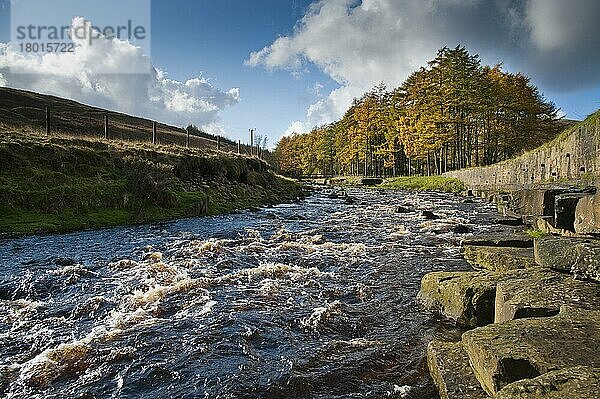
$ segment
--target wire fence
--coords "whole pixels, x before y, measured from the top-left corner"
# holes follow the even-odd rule
[[[48,137],[54,134],[63,134],[79,137],[98,138],[108,140],[149,143],[156,145],[170,145],[189,148],[207,149],[252,156],[262,157],[264,150],[258,145],[248,145],[239,141],[235,142],[224,137],[208,135],[191,126],[185,129],[142,118],[120,113],[95,109],[75,103],[67,102],[56,107],[46,106],[25,106],[5,107],[0,101],[0,120],[10,125],[27,126],[34,130],[43,130]]]

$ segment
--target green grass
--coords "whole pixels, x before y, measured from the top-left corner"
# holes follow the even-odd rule
[[[465,186],[459,179],[442,177],[442,176],[415,176],[411,177],[402,177],[390,179],[386,181],[377,188],[402,190],[423,191],[431,191],[455,193],[460,192],[465,190]]]
[[[65,137],[46,137],[35,133],[10,130],[0,126],[0,237],[37,233],[59,232],[152,222],[177,218],[219,214],[236,210],[288,201],[303,195],[302,188],[294,182],[275,175],[268,170],[268,165],[258,159],[212,151],[169,146],[154,147],[149,145]]]
[[[548,234],[541,230],[537,229],[529,229],[524,232],[528,235],[528,236],[535,239],[537,238],[541,238],[547,236]]]

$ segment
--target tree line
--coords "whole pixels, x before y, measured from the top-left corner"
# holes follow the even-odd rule
[[[424,67],[412,73],[401,86],[390,91],[382,83],[355,101],[339,121],[314,128],[311,132],[284,137],[278,143],[275,154],[278,167],[282,173],[294,176],[325,175],[401,176],[420,175],[432,175],[467,167],[487,165],[511,158],[523,152],[534,148],[554,138],[561,129],[556,106],[544,98],[526,75],[505,72],[501,65],[483,66],[478,55],[472,55],[463,47],[439,49],[437,56]]]

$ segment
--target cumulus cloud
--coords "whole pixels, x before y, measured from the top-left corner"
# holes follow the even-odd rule
[[[527,5],[526,14],[526,20],[531,29],[531,41],[542,51],[569,51],[574,47],[592,46],[600,33],[598,26],[598,18],[600,18],[600,1],[572,0],[568,1],[558,0],[530,0]]]
[[[329,122],[340,117],[352,100],[382,81],[392,88],[405,80],[409,73],[424,65],[443,46],[465,45],[469,50],[480,54],[486,63],[505,62],[534,77],[535,83],[552,90],[571,90],[598,83],[598,65],[600,58],[596,42],[600,34],[600,3],[596,0],[446,0],[321,0],[312,4],[306,14],[297,24],[292,35],[278,38],[270,45],[251,54],[246,62],[248,65],[302,72],[310,62],[315,65],[341,86],[326,97],[318,101],[307,110],[305,127]]]
[[[240,95],[238,87],[223,92],[212,85],[209,80],[202,76],[182,82],[169,78],[167,73],[154,67],[150,59],[142,53],[140,48],[117,38],[100,37],[90,44],[87,39],[81,39],[74,36],[72,39],[75,45],[74,52],[44,54],[43,56],[27,56],[14,50],[5,44],[0,44],[6,52],[0,59],[0,85],[29,90],[68,98],[92,105],[150,118],[181,126],[193,123],[213,133],[223,133],[219,123],[219,112],[226,107],[239,103]],[[72,28],[89,27],[90,23],[83,18],[73,18]],[[131,74],[126,71],[143,71],[144,73]]]
[[[291,123],[289,127],[287,129],[284,134],[284,136],[288,137],[293,135],[296,134],[301,134],[307,132],[307,130],[304,124],[300,121],[296,121],[292,123]]]

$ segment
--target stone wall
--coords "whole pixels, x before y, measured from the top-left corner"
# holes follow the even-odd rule
[[[539,148],[514,159],[497,164],[487,166],[448,172],[443,176],[461,179],[469,189],[475,191],[499,191],[543,183],[588,180],[600,181],[600,110],[582,122],[570,128],[555,140]]]

